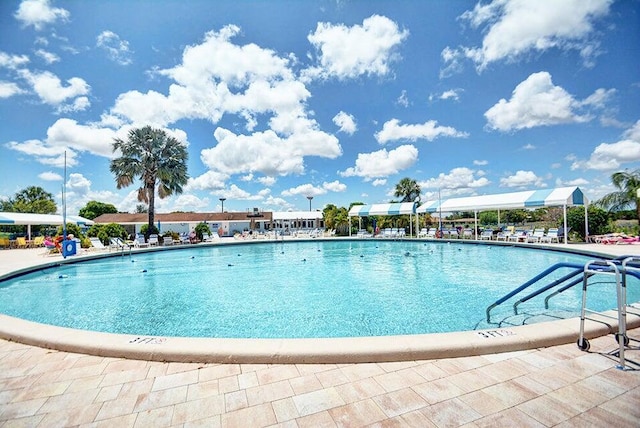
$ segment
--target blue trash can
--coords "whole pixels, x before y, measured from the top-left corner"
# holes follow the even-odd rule
[[[74,240],[64,240],[62,243],[62,251],[63,257],[71,256],[76,254],[76,241]]]

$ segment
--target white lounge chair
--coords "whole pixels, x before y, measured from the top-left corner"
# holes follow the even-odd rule
[[[486,229],[482,231],[480,235],[480,240],[492,240],[493,236],[493,230],[489,229]]]
[[[111,239],[110,237],[110,242],[109,249],[122,250],[131,248],[130,245],[123,241],[121,238],[117,237],[112,237]],[[144,237],[142,237],[143,242],[144,241]]]
[[[544,228],[540,229],[541,228],[536,228],[532,234],[527,236],[526,242],[532,243],[536,243],[540,242],[541,238],[543,238],[545,234],[544,232]]]
[[[138,235],[135,240],[134,243],[134,247],[140,248],[144,248],[149,247],[149,243],[145,242],[145,240],[144,235]]]
[[[173,238],[170,236],[166,236],[164,237],[163,238],[163,246],[168,246],[173,245]]]
[[[460,236],[457,229],[453,228],[445,232],[448,236],[448,237],[453,239],[454,238],[456,239],[460,237]]]
[[[89,237],[89,239],[91,246],[87,249],[90,251],[94,251],[107,250],[107,248],[98,237]]]
[[[540,242],[551,243],[555,240],[556,243],[559,243],[559,229],[557,228],[550,228],[544,236],[540,238]]]
[[[150,236],[149,234],[149,238],[148,242],[149,246],[158,246],[159,244],[159,239],[157,234],[151,234]]]

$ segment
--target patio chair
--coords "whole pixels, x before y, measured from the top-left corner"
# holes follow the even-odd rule
[[[544,236],[540,238],[540,242],[552,243],[555,240],[556,243],[559,243],[559,229],[557,228],[549,228],[547,232]]]
[[[526,242],[531,243],[539,243],[541,240],[545,235],[545,233],[544,228],[538,228],[534,230],[534,231],[531,235],[527,235]]]
[[[166,236],[164,237],[163,238],[163,246],[168,246],[173,245],[173,238],[170,236]]]
[[[480,240],[492,240],[493,238],[493,230],[489,229],[485,229],[481,232],[480,236]]]
[[[145,240],[144,235],[137,235],[134,241],[134,247],[139,248],[144,248],[149,247],[149,243],[145,242]]]
[[[87,249],[90,251],[94,250],[92,251],[106,250],[107,248],[98,237],[89,237],[90,245],[91,246]]]
[[[149,246],[158,246],[159,244],[159,239],[157,234],[151,234],[150,236],[149,234],[149,238],[148,242]]]

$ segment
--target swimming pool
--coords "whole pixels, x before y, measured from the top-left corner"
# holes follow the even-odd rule
[[[471,330],[485,317],[485,309],[498,298],[552,264],[563,261],[583,263],[593,258],[566,253],[514,247],[418,241],[341,241],[335,240],[189,247],[179,250],[139,253],[128,256],[102,259],[47,268],[0,283],[0,313],[46,324],[105,332],[163,336],[238,338],[308,338],[400,335]],[[579,314],[581,293],[577,288],[553,300],[551,309],[556,313]],[[615,307],[615,290],[604,284],[590,292],[590,309],[605,310]],[[537,312],[543,307],[539,298],[522,306],[523,311]],[[495,314],[495,319],[503,319],[510,310],[509,304]],[[629,294],[629,301],[640,301],[640,296]]]

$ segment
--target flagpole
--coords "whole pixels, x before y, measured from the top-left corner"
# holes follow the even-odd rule
[[[66,258],[66,252],[64,248],[65,242],[67,240],[66,219],[66,150],[64,153],[64,167],[62,191],[63,217],[63,239],[62,244],[63,242],[62,252],[63,258]]]

